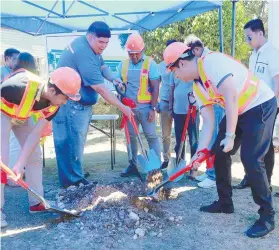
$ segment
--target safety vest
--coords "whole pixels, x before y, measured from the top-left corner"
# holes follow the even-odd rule
[[[195,94],[201,101],[204,107],[205,106],[213,104],[217,104],[224,108],[225,108],[225,100],[223,96],[217,93],[216,88],[212,85],[210,80],[207,76],[204,69],[204,60],[205,56],[198,59],[198,65],[199,73],[202,84],[199,82],[195,82],[193,86],[193,90]],[[258,90],[259,79],[258,79],[249,71],[243,88],[238,96],[238,114],[242,114],[243,112],[251,102],[257,94]],[[210,52],[213,53],[218,53],[216,52]]]
[[[152,59],[151,57],[146,56],[143,62],[141,71],[140,76],[140,83],[137,99],[139,103],[150,103],[152,99],[152,96],[150,92],[149,91],[148,85],[149,81],[149,70]],[[121,72],[123,82],[127,83],[128,85],[128,72],[130,60],[128,59],[124,61],[123,60],[122,69],[122,74]]]
[[[9,102],[2,97],[0,104],[1,111],[11,118],[14,118],[20,120],[25,120],[34,115],[38,120],[49,117],[57,111],[58,107],[56,106],[49,106],[41,110],[32,110],[36,100],[38,101],[40,97],[40,91],[42,87],[40,78],[32,73],[24,69],[19,69],[10,75],[6,80],[17,82],[22,82],[26,83],[26,88],[22,99],[19,105]]]

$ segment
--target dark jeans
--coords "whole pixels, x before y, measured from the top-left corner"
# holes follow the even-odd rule
[[[216,175],[216,184],[220,202],[228,204],[232,204],[231,168],[232,161],[231,159],[231,155],[235,154],[239,147],[241,146],[241,160],[247,173],[248,180],[251,187],[253,198],[256,204],[260,205],[259,214],[263,217],[274,216],[274,211],[272,205],[272,198],[265,167],[264,157],[268,151],[271,142],[272,134],[276,113],[276,109],[277,105],[275,97],[270,100],[251,109],[239,116],[236,129],[236,136],[233,150],[225,154],[220,146],[220,142],[225,138],[226,128],[226,117],[224,117],[219,126],[219,132],[216,141],[213,146],[213,150],[216,154],[214,163]]]
[[[264,159],[268,181],[271,187],[271,179],[274,167],[275,161],[275,155],[273,141],[273,137],[272,135],[270,146],[268,151]],[[277,110],[275,120],[276,120],[279,110],[279,108],[277,108]],[[274,120],[273,131],[274,131],[275,122]],[[244,178],[248,179],[247,178],[247,174],[246,173]],[[272,133],[273,135],[273,132]]]
[[[195,154],[198,146],[199,136],[199,125],[200,121],[199,117],[199,113],[197,112],[195,120],[193,122],[191,117],[190,119],[187,131],[189,138],[191,153],[191,157]],[[174,124],[176,141],[175,150],[176,154],[176,158],[178,158],[178,152],[180,145],[183,129],[187,114],[175,114],[174,112]],[[182,150],[182,154],[181,158],[185,160],[185,144]]]

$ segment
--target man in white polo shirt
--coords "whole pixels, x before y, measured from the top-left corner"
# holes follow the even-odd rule
[[[278,101],[279,93],[279,65],[278,61],[279,55],[279,50],[273,46],[271,42],[268,42],[265,36],[265,32],[264,27],[262,20],[258,19],[253,19],[248,22],[244,27],[244,31],[246,38],[247,43],[254,49],[249,59],[249,70],[256,76],[263,81],[273,90],[275,95],[277,99],[277,108],[279,103]],[[271,143],[268,151],[264,159],[268,180],[271,186],[271,178],[274,166],[275,159],[273,142],[271,139]],[[234,187],[238,189],[242,189],[249,186],[246,176],[244,178],[239,185]],[[278,107],[276,117],[279,110]]]

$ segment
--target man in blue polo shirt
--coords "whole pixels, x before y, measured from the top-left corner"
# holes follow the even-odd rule
[[[88,184],[88,181],[84,177],[82,167],[84,148],[89,125],[92,114],[92,107],[98,100],[99,93],[106,101],[120,109],[126,115],[131,118],[132,113],[131,109],[120,102],[115,95],[110,92],[106,87],[104,83],[104,78],[117,84],[122,80],[114,78],[110,69],[105,65],[101,55],[107,46],[111,35],[109,26],[103,22],[99,21],[92,23],[88,29],[87,34],[76,39],[64,49],[59,61],[58,67],[68,67],[72,68],[78,72],[82,80],[82,84],[80,92],[81,98],[79,102],[70,101],[60,109],[57,115],[53,121],[53,126],[54,140],[58,170],[60,185],[62,187],[66,187],[71,185]]]
[[[154,149],[160,160],[160,146],[156,131],[156,113],[155,113],[159,92],[160,76],[158,71],[158,67],[154,60],[144,54],[144,42],[142,38],[139,34],[130,34],[126,43],[126,48],[128,52],[129,58],[121,63],[118,68],[118,76],[122,78],[123,82],[127,82],[127,97],[132,99],[136,103],[136,107],[133,111],[135,115],[136,124],[141,125],[144,133],[149,145],[150,149]],[[122,177],[127,177],[137,173],[137,152],[138,152],[136,135],[130,123],[128,126],[131,139],[132,157],[132,162],[121,174]]]

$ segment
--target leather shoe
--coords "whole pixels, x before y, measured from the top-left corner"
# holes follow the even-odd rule
[[[234,207],[232,203],[230,204],[221,203],[220,201],[214,201],[213,203],[207,206],[202,206],[200,209],[201,212],[216,213],[224,213],[229,214],[234,213]]]
[[[136,165],[130,161],[130,165],[120,173],[121,178],[122,177],[129,177],[135,175],[142,181],[143,181],[143,180],[138,170]]]
[[[275,226],[275,224],[274,219],[266,220],[264,220],[260,218],[246,231],[246,235],[251,238],[257,238],[262,237],[266,235],[273,230],[274,230]]]
[[[160,169],[162,170],[167,168],[169,163],[169,161],[164,161],[161,166]]]
[[[236,189],[244,189],[250,186],[247,179],[246,174],[245,176],[241,182],[237,185],[234,185],[233,188]]]

